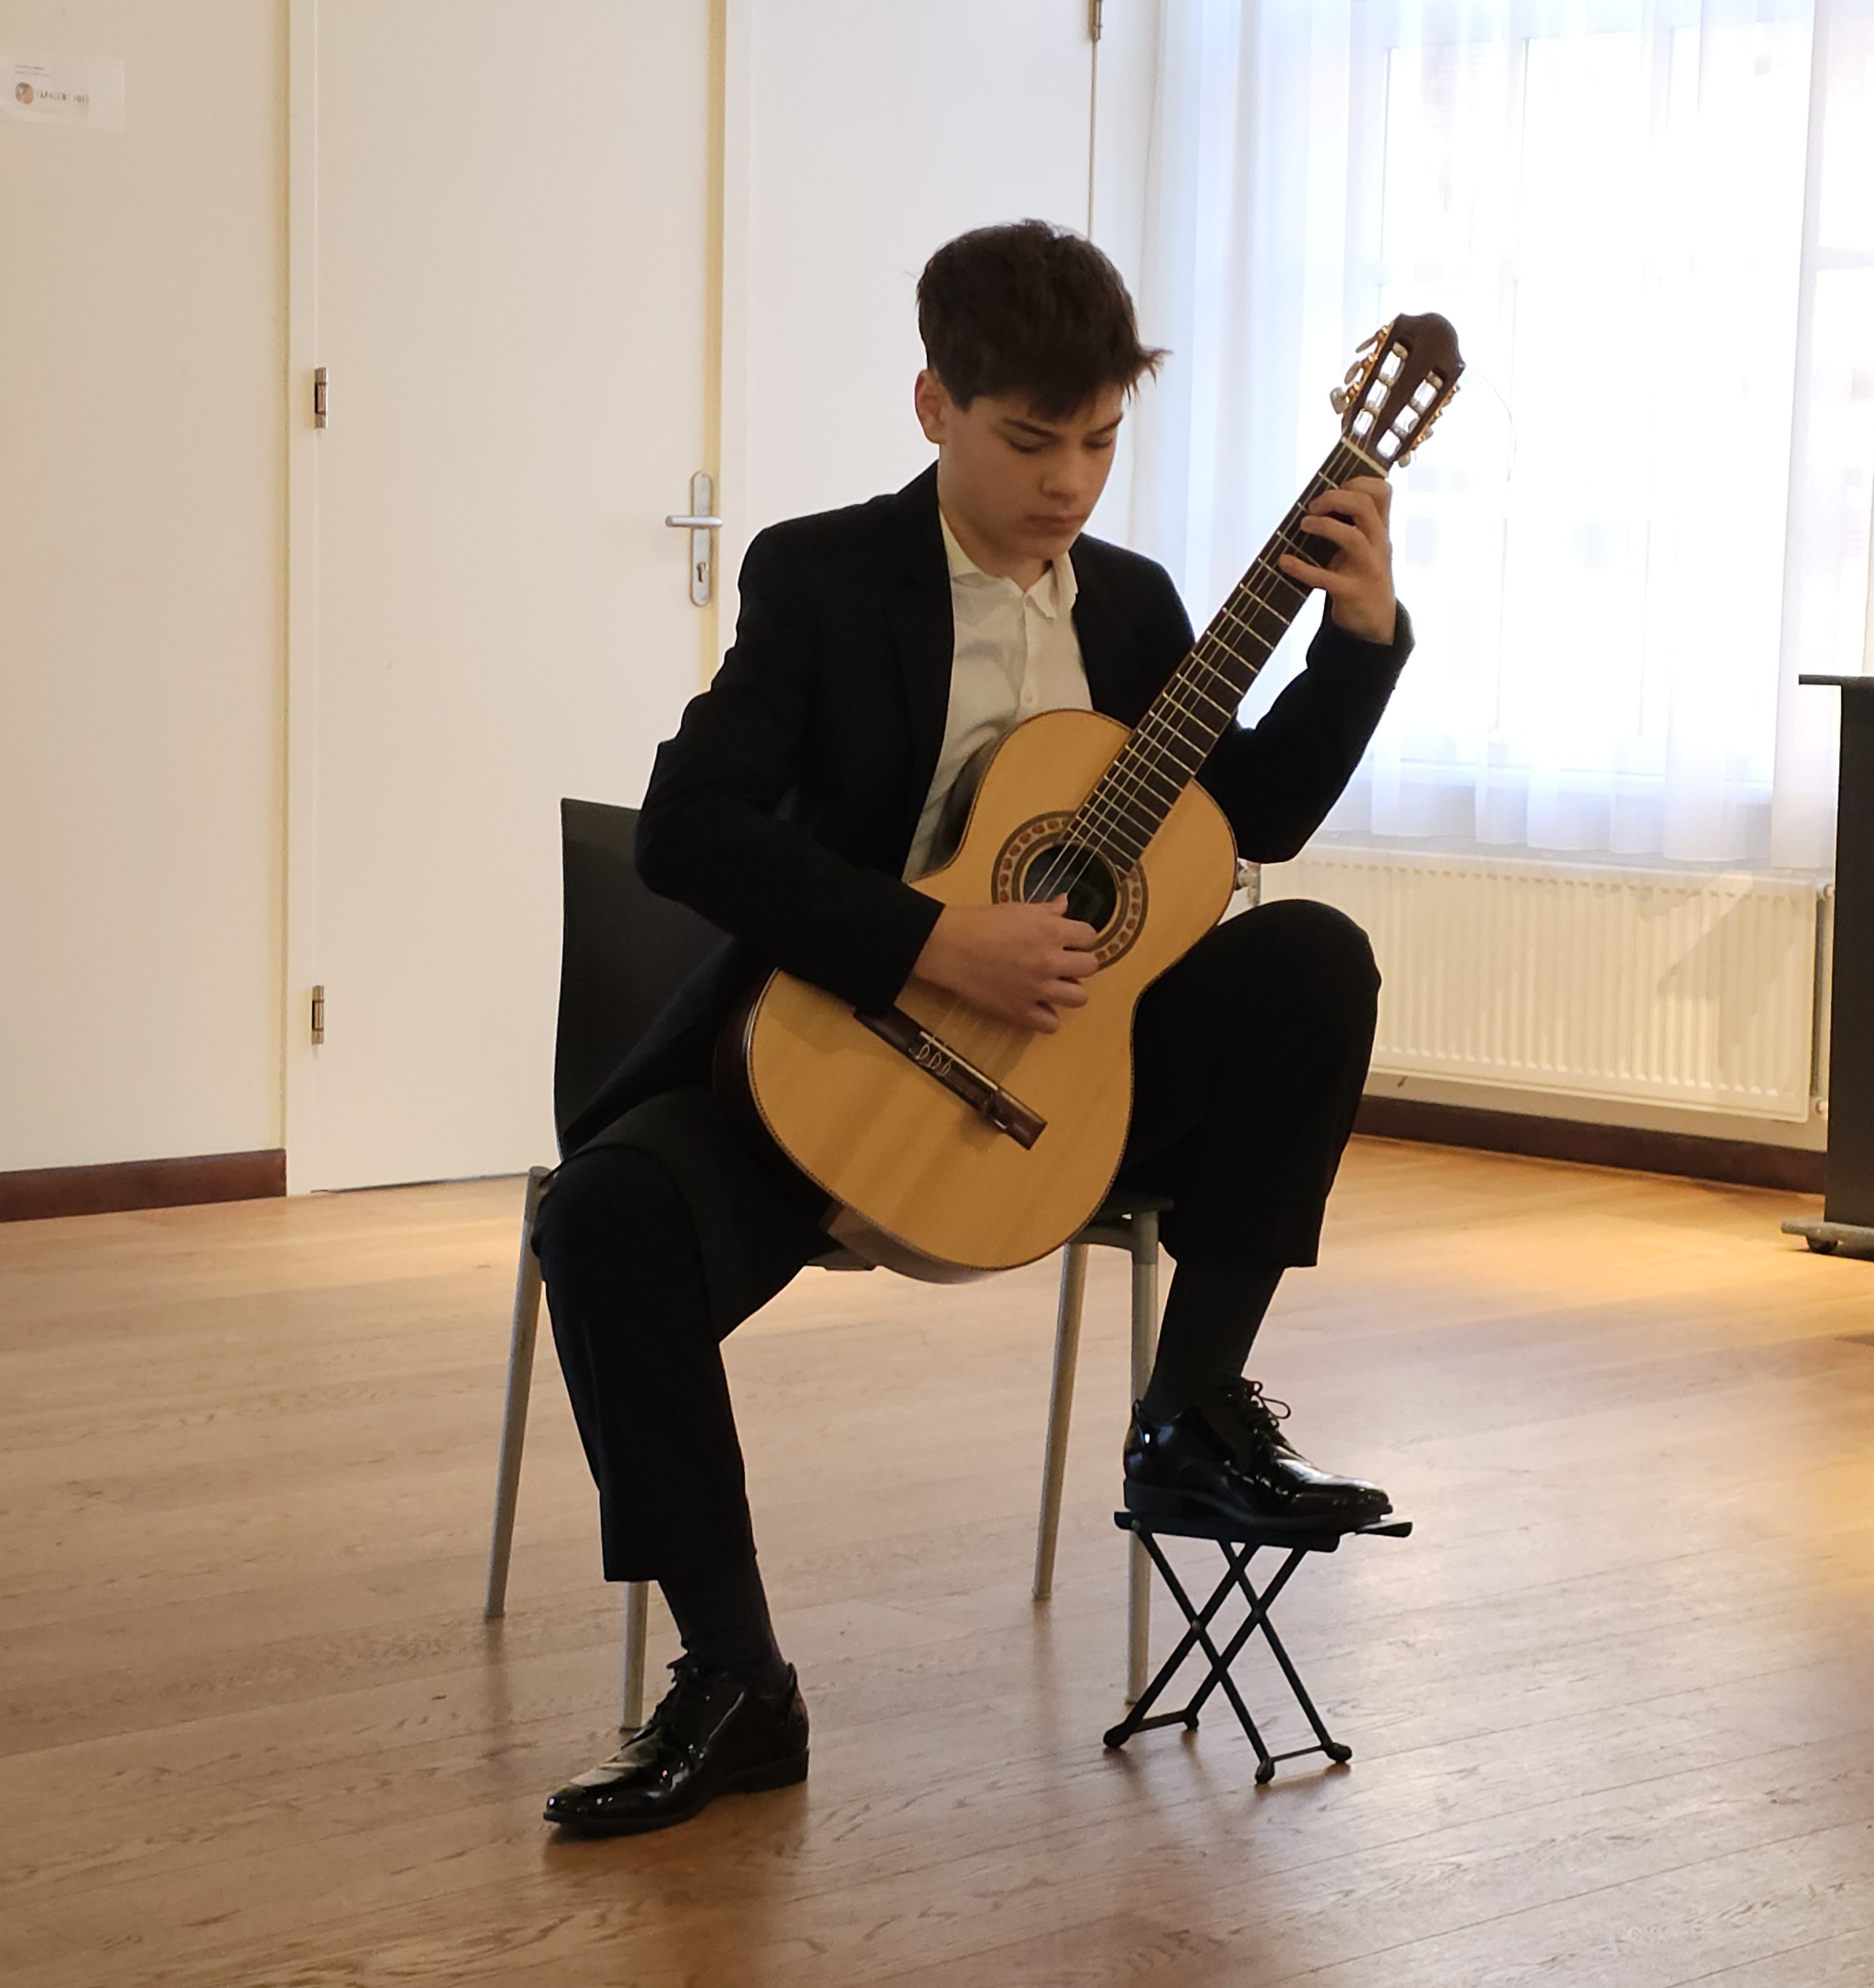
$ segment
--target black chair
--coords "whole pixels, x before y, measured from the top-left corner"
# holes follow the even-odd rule
[[[634,855],[637,810],[568,798],[561,803],[563,897],[563,948],[554,1067],[554,1119],[560,1134],[626,1056],[676,987],[721,938],[719,931],[686,908],[651,893],[638,877]],[[1033,1586],[1038,1601],[1051,1592],[1088,1249],[1096,1244],[1125,1249],[1132,1259],[1132,1363],[1133,1398],[1142,1395],[1154,1354],[1158,1321],[1159,1218],[1169,1203],[1159,1197],[1115,1194],[1067,1247],[1063,1265]],[[539,1266],[530,1243],[546,1167],[536,1167],[527,1175],[485,1611],[490,1620],[503,1615],[542,1289]],[[641,1723],[648,1589],[632,1583],[625,1593],[623,1726],[633,1729]],[[1135,1539],[1129,1550],[1128,1697],[1135,1699],[1145,1685],[1151,1570],[1143,1547]],[[871,1267],[830,1242],[820,1267],[858,1270]]]

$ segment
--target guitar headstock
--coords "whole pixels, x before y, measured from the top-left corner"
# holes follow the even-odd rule
[[[1385,471],[1406,465],[1456,391],[1463,364],[1453,326],[1442,315],[1428,313],[1400,316],[1365,342],[1344,383],[1330,395],[1345,438]]]

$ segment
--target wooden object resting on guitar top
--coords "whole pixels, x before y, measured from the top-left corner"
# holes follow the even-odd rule
[[[790,1158],[840,1203],[830,1232],[859,1253],[912,1274],[945,1281],[1034,1260],[1071,1237],[1097,1209],[1117,1172],[1131,1113],[1131,1033],[1137,1001],[1222,915],[1234,884],[1236,850],[1223,813],[1193,778],[1233,718],[1249,686],[1307,597],[1275,563],[1283,552],[1312,553],[1299,521],[1316,494],[1362,475],[1379,475],[1410,456],[1453,392],[1462,363],[1449,324],[1431,316],[1399,318],[1368,341],[1334,397],[1343,434],[1286,518],[1136,728],[1083,711],[1041,713],[1012,730],[989,759],[956,854],[914,886],[948,905],[1069,898],[1069,911],[1098,933],[1087,1004],[1047,1036],[996,1019],[942,990],[913,979],[884,1016],[861,1016],[835,996],[784,972],[771,975],[722,1045],[762,1121]]]

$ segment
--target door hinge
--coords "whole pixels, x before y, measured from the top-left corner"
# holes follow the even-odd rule
[[[1097,44],[1102,39],[1104,0],[1088,0],[1088,26],[1090,39]]]
[[[328,426],[328,377],[326,367],[321,366],[314,368],[313,377],[313,426],[322,430]]]
[[[325,1036],[325,990],[322,984],[312,988],[310,1005],[310,1041],[314,1046],[323,1044]]]

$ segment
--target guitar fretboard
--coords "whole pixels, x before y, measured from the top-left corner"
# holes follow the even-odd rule
[[[1123,874],[1137,863],[1173,805],[1227,729],[1250,685],[1307,600],[1308,591],[1284,575],[1275,562],[1283,553],[1297,553],[1312,563],[1325,563],[1332,549],[1327,542],[1300,529],[1300,521],[1314,497],[1358,475],[1375,474],[1375,465],[1365,454],[1343,440],[1332,451],[1145,714],[1077,813],[1066,837],[1070,845],[1095,850]]]

